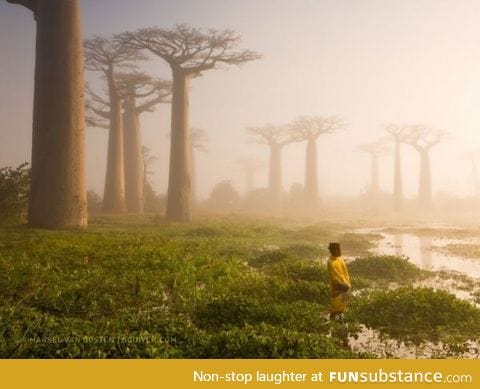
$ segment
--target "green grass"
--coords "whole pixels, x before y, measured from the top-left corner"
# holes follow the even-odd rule
[[[360,257],[349,263],[349,270],[352,277],[363,278],[375,282],[382,283],[386,282],[411,283],[425,275],[426,272],[421,271],[419,268],[410,262],[404,257],[399,257],[387,255],[378,255],[374,256]]]
[[[376,237],[349,233],[341,224],[331,224],[306,226],[290,220],[257,220],[233,217],[201,218],[191,224],[168,224],[158,217],[96,217],[87,231],[47,231],[16,227],[0,228],[0,357],[7,358],[172,358],[223,358],[240,357],[289,358],[347,358],[366,357],[344,347],[326,319],[329,299],[329,286],[325,263],[328,241],[341,240],[346,255],[353,251],[366,256]],[[352,283],[356,289],[373,287],[370,270],[386,264],[383,258],[371,258],[371,262],[352,262]],[[353,334],[357,325],[367,321],[358,309],[349,325]],[[371,299],[366,292],[352,298],[352,307],[359,307]],[[416,273],[402,262],[399,272]]]
[[[340,347],[323,331],[317,331],[323,324],[328,292],[324,271],[313,260],[325,256],[325,246],[335,233],[314,226],[307,228],[269,221],[260,223],[247,220],[226,218],[196,222],[190,225],[164,223],[160,220],[131,217],[110,218],[102,217],[93,221],[88,231],[41,231],[20,227],[0,230],[0,272],[5,276],[0,278],[0,356],[7,357],[203,357],[252,356],[250,345],[218,347],[229,334],[255,339],[264,337],[264,342],[276,344],[274,349],[262,348],[258,355],[268,357],[308,356],[355,357],[352,353]],[[281,255],[281,264],[258,271],[248,263],[269,263],[270,247],[273,243]],[[121,342],[128,337],[141,337],[153,340],[148,343]],[[86,338],[93,342],[69,340]]]
[[[418,288],[405,287],[394,290],[388,291],[374,291],[355,303],[351,313],[355,318],[368,326],[379,330],[394,338],[411,341],[418,344],[426,340],[433,341],[450,341],[454,339],[458,344],[470,339],[480,339],[480,309],[465,301],[460,300],[453,295],[443,291],[436,291],[430,288]]]

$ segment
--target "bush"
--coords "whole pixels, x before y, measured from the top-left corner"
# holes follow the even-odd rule
[[[405,257],[400,257],[385,255],[379,256],[371,256],[358,258],[348,264],[348,269],[353,278],[358,277],[374,281],[409,282],[418,278],[422,275],[422,271]]]
[[[240,200],[240,196],[234,187],[231,181],[228,180],[217,183],[213,188],[208,201],[208,205],[211,209],[220,210],[232,210],[237,208],[239,204]]]
[[[361,322],[368,326],[382,331],[393,337],[408,340],[419,343],[426,340],[438,341],[446,337],[456,337],[458,341],[480,338],[480,329],[478,325],[480,321],[480,310],[469,303],[458,299],[453,295],[443,291],[436,291],[430,288],[416,288],[406,287],[387,292],[379,291],[373,292],[368,296],[357,300],[353,306],[353,315]]]
[[[30,189],[30,170],[27,163],[24,163],[16,168],[6,167],[0,169],[0,225],[4,225],[10,223],[19,223],[25,219],[27,212],[28,200]]]
[[[320,258],[325,257],[326,251],[324,248],[317,245],[301,244],[296,244],[280,248],[275,247],[270,248],[268,247],[259,249],[248,261],[249,265],[255,267],[262,267],[276,264],[288,260],[294,260],[296,265],[308,268],[307,270],[311,270],[310,268],[315,267],[315,264],[311,261]]]
[[[102,204],[103,200],[102,200],[101,196],[94,191],[90,189],[87,193],[87,198],[88,214],[98,214],[102,212]]]
[[[162,194],[157,194],[154,190],[148,181],[145,186],[144,201],[144,212],[149,213],[161,214],[165,213],[166,207],[166,195]]]
[[[342,348],[334,338],[323,335],[302,332],[274,326],[267,324],[254,325],[247,325],[241,328],[236,327],[213,334],[196,348],[196,357],[201,358],[356,358],[360,355],[355,354],[349,350]]]

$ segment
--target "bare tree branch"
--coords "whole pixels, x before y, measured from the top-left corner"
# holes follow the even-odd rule
[[[406,127],[407,130],[404,142],[410,145],[420,152],[423,151],[427,151],[439,143],[447,139],[448,134],[446,131],[434,129],[428,127],[424,125],[417,124],[415,125],[410,125]]]
[[[407,138],[408,126],[404,124],[400,124],[388,123],[389,124],[384,124],[383,126],[385,130],[395,141],[403,143],[406,139]]]
[[[162,103],[169,103],[172,92],[172,82],[166,80],[154,78],[144,73],[119,73],[117,76],[120,92],[123,98],[137,99],[141,99],[139,103],[135,103],[136,111],[139,113],[150,111],[156,105]],[[150,99],[146,99],[155,95],[157,96]]]
[[[156,27],[140,29],[135,32],[127,32],[119,35],[115,38],[121,45],[135,49],[144,49],[165,60],[171,67],[191,75],[196,75],[206,70],[219,67],[223,64],[230,65],[237,65],[261,58],[260,54],[250,50],[240,50],[236,49],[241,40],[239,36],[230,30],[219,31],[211,29],[206,32],[181,24],[169,30]]]
[[[14,4],[18,4],[23,6],[35,13],[37,8],[37,1],[35,0],[7,0],[8,3]]]
[[[92,116],[87,114],[85,118],[85,122],[88,127],[99,128],[105,129],[109,129],[109,125],[108,122],[106,122],[99,120],[96,118]]]
[[[148,59],[139,50],[132,47],[124,45],[115,40],[97,36],[91,39],[85,40],[84,44],[85,62],[85,66],[88,70],[95,71],[100,71],[107,74],[117,68],[126,68],[131,69],[135,67],[134,62]]]
[[[86,106],[87,110],[90,111],[101,118],[104,119],[110,120],[111,119],[111,115],[109,111],[103,110],[100,109],[95,107],[88,102],[87,101]]]
[[[343,119],[337,116],[330,116],[326,117],[320,116],[301,116],[296,119],[290,124],[289,129],[291,135],[295,141],[300,141],[316,139],[323,134],[332,133],[346,128],[347,124]]]
[[[94,92],[93,91],[89,85],[90,84],[86,84],[85,87],[86,92],[91,100],[96,103],[104,106],[108,106],[109,104],[109,102],[104,98],[103,98]]]
[[[358,150],[362,152],[367,153],[375,157],[379,156],[384,155],[388,152],[389,148],[385,141],[380,140],[380,141],[373,142],[365,144],[360,145],[358,146]]]
[[[250,127],[246,129],[249,134],[254,140],[256,142],[260,144],[265,144],[271,146],[277,145],[282,146],[292,142],[293,140],[290,135],[287,128],[284,126],[277,126],[269,124],[261,127]]]

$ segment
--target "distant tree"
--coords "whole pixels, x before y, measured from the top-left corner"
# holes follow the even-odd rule
[[[0,168],[0,226],[9,223],[17,223],[23,220],[27,212],[27,208],[30,190],[30,170],[27,163],[24,163],[16,168],[6,167]]]
[[[106,118],[94,115],[89,112],[91,104],[92,103],[87,103],[87,109],[86,107],[87,113],[85,119],[86,126],[92,128],[96,128],[109,129],[109,125],[108,121],[102,120]]]
[[[270,148],[269,178],[268,187],[271,201],[271,205],[275,208],[279,206],[282,189],[282,167],[281,156],[283,147],[293,141],[289,133],[285,127],[270,125],[266,125],[261,127],[251,127],[247,128],[247,132],[257,143],[266,145]]]
[[[187,222],[191,220],[190,202],[191,198],[191,177],[189,157],[189,84],[191,79],[200,75],[205,71],[228,65],[237,65],[260,58],[259,54],[249,50],[236,50],[240,42],[240,37],[230,30],[220,31],[211,29],[206,32],[184,25],[178,25],[172,29],[148,28],[122,34],[117,39],[123,45],[136,49],[144,49],[166,61],[171,67],[173,79],[172,114],[170,165],[167,201],[167,219],[173,221]]]
[[[147,191],[149,188],[153,191],[149,176],[150,178],[153,173],[152,168],[153,163],[155,163],[158,159],[156,156],[152,155],[150,148],[146,147],[147,146],[142,146],[141,150],[142,156],[142,162],[143,180],[142,178],[143,185],[144,201],[143,199],[144,205],[147,201]]]
[[[358,146],[358,150],[365,153],[369,154],[371,158],[371,179],[369,189],[369,194],[372,201],[376,201],[380,193],[379,174],[378,170],[379,166],[378,161],[380,156],[384,155],[388,149],[386,143],[383,141],[376,141]]]
[[[253,158],[244,158],[237,161],[243,170],[245,174],[245,193],[247,194],[254,189],[254,180],[256,171],[263,166],[263,162],[261,160]]]
[[[126,46],[107,38],[95,37],[84,42],[85,52],[86,68],[91,71],[101,72],[107,83],[108,98],[104,99],[90,89],[87,89],[92,102],[109,108],[105,110],[97,108],[91,103],[89,107],[95,114],[109,121],[109,136],[105,185],[103,200],[103,211],[109,213],[121,213],[126,212],[125,193],[124,155],[123,132],[122,101],[121,89],[116,76],[118,68],[133,68],[133,62],[145,59],[136,49]]]
[[[142,161],[143,169],[142,167],[143,177],[142,181],[143,183],[143,196],[144,212],[157,214],[164,213],[166,209],[166,196],[163,194],[158,194],[153,188],[151,180],[151,176],[153,175],[153,171],[152,166],[158,159],[155,155],[153,155],[148,147],[144,146],[141,149],[142,157]]]
[[[32,11],[37,25],[36,42],[35,77],[31,169],[31,188],[28,211],[28,222],[30,226],[41,228],[87,228],[87,212],[85,178],[85,146],[84,95],[84,59],[82,45],[81,15],[78,0],[53,1],[49,0],[7,0],[8,2],[21,5]]]
[[[194,127],[190,127],[190,135],[189,144],[190,148],[189,152],[190,156],[191,187],[191,205],[196,207],[197,199],[197,182],[196,159],[196,152],[201,152],[206,153],[209,149],[205,146],[209,142],[209,138],[206,131],[203,129]]]
[[[332,133],[345,128],[346,124],[341,118],[334,116],[325,117],[321,116],[301,116],[294,120],[289,127],[292,138],[296,141],[301,142],[306,141],[305,181],[304,188],[306,199],[310,206],[314,206],[318,204],[319,197],[318,190],[318,169],[317,146],[317,139],[322,135]]]
[[[408,127],[408,131],[405,142],[413,147],[420,154],[420,173],[419,178],[418,201],[420,206],[425,209],[431,208],[432,204],[432,181],[431,176],[430,151],[435,146],[446,139],[447,135],[446,131],[433,129],[423,125],[412,125]]]
[[[102,204],[103,202],[101,196],[94,191],[90,189],[87,193],[88,213],[89,215],[101,213],[102,209]]]
[[[171,90],[171,82],[166,80],[156,79],[143,73],[122,73],[117,75],[123,101],[124,157],[125,183],[125,196],[127,211],[131,213],[143,213],[144,209],[144,194],[142,150],[142,141],[140,123],[140,117],[143,113],[153,111],[155,106],[161,103],[165,103],[170,102]]]
[[[214,186],[210,195],[209,202],[212,208],[224,210],[232,209],[239,204],[240,196],[234,187],[231,181],[227,180],[220,182]]]
[[[157,215],[164,214],[166,209],[166,194],[157,193],[153,188],[151,184],[147,181],[144,192],[145,199],[144,202],[145,213],[153,213]]]
[[[396,211],[400,211],[403,207],[404,200],[403,193],[402,166],[401,163],[401,155],[400,150],[401,144],[405,142],[407,134],[407,125],[392,124],[388,124],[384,126],[385,130],[393,141],[394,143],[394,173],[393,206]]]

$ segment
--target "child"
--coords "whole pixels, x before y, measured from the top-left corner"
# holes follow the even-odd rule
[[[328,247],[331,255],[328,261],[327,265],[330,277],[331,291],[330,320],[336,319],[338,317],[342,317],[346,309],[347,293],[351,287],[348,271],[344,261],[341,256],[341,249],[339,243],[330,243]]]

